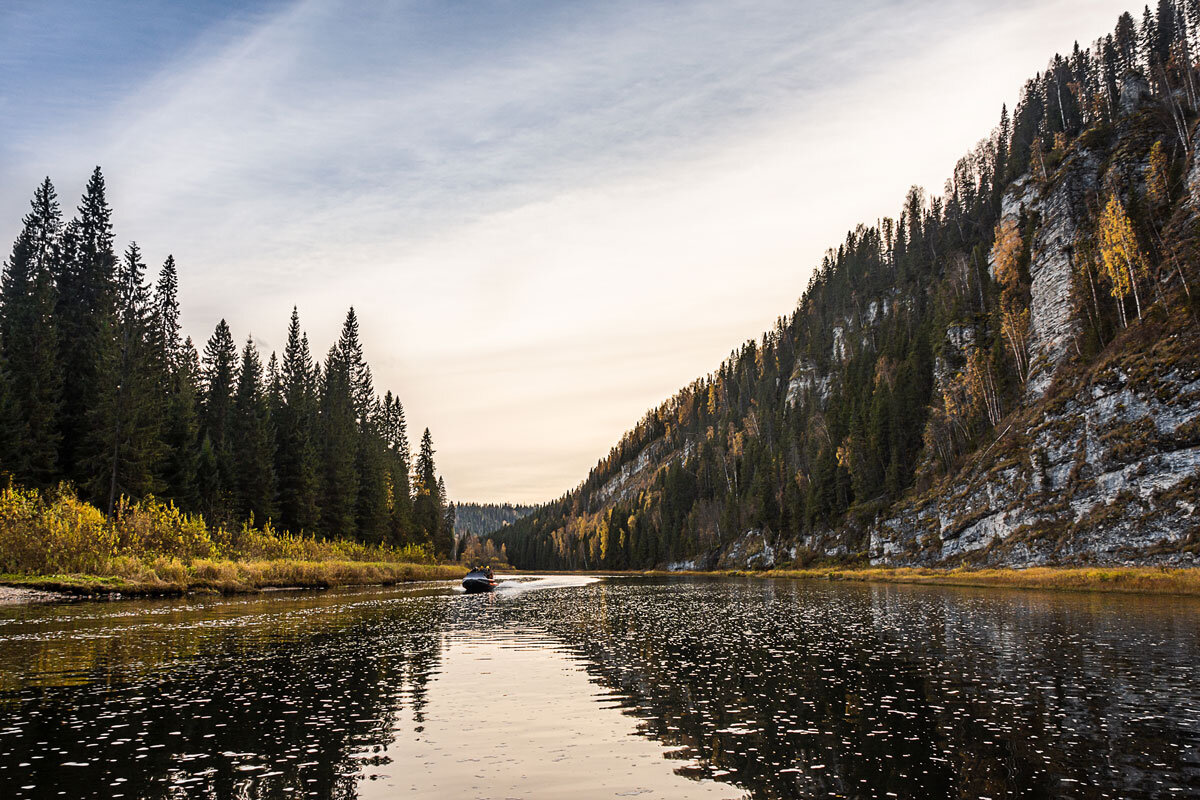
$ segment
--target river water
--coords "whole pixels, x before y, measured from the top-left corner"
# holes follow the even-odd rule
[[[1200,798],[1200,605],[1195,600],[744,579],[663,579],[567,577],[510,578],[493,595],[465,595],[451,584],[222,598],[0,607],[0,798],[352,797],[541,798]]]

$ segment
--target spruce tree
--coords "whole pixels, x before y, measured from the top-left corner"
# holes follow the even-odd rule
[[[56,298],[54,278],[61,269],[62,220],[54,189],[48,178],[36,189],[31,208],[0,279],[0,350],[8,399],[0,424],[4,429],[0,437],[5,449],[0,450],[0,471],[7,471],[18,483],[45,488],[60,478],[58,459],[62,381],[58,363],[58,331],[54,314]]]
[[[180,312],[178,297],[178,276],[174,258],[169,254],[160,271],[155,287],[153,302],[153,315],[151,331],[151,342],[168,375],[178,368],[180,362],[185,356],[181,339]]]
[[[137,243],[131,243],[120,263],[117,275],[116,312],[110,330],[115,347],[108,349],[108,357],[100,362],[100,390],[88,414],[90,430],[81,450],[80,465],[88,476],[84,483],[88,495],[112,514],[118,499],[123,495],[138,498],[158,492],[162,485],[156,471],[165,454],[161,431],[164,407],[159,374],[149,340],[152,317],[150,289],[145,282],[145,269]]]
[[[234,475],[234,511],[238,521],[252,520],[260,526],[275,516],[275,487],[273,434],[267,397],[264,391],[262,364],[251,336],[243,348],[230,428]]]
[[[341,349],[335,344],[328,353],[323,374],[320,411],[321,465],[323,476],[321,506],[321,531],[326,537],[355,538],[356,532],[358,477],[356,471],[357,439],[358,429],[351,389],[351,377],[348,365],[343,358]]]
[[[1119,16],[1113,36],[1114,41],[1120,60],[1121,73],[1130,70],[1138,69],[1137,58],[1138,41],[1136,25],[1133,17],[1128,11]]]
[[[384,397],[382,431],[387,450],[389,483],[391,487],[389,513],[389,541],[395,545],[414,544],[412,533],[413,520],[410,473],[411,469],[411,455],[407,434],[405,414],[401,403],[389,390]]]
[[[352,306],[348,311],[337,346],[346,369],[356,416],[361,424],[365,424],[371,415],[376,401],[370,369],[366,362],[359,336],[359,325],[355,311]]]
[[[366,362],[359,336],[359,324],[352,306],[347,314],[337,346],[348,380],[350,393],[358,428],[355,444],[356,495],[355,526],[358,536],[365,541],[381,542],[387,538],[388,516],[388,487],[385,449],[378,430],[378,402],[374,392],[371,370]]]
[[[222,318],[205,346],[202,361],[202,410],[200,422],[201,454],[198,477],[201,507],[206,517],[215,522],[231,522],[230,507],[234,477],[232,446],[229,438],[234,388],[236,379],[237,352],[227,323]]]
[[[82,485],[95,478],[80,463],[80,454],[91,427],[90,419],[93,406],[106,389],[104,371],[117,357],[114,337],[117,259],[114,251],[110,208],[107,203],[104,179],[98,166],[89,180],[75,218],[66,227],[63,238],[63,254],[55,280],[57,291],[55,316],[59,323],[59,367],[63,382],[62,395],[60,465],[65,475]]]
[[[450,538],[444,528],[444,504],[443,495],[444,487],[439,488],[434,459],[434,449],[430,432],[427,427],[423,433],[416,465],[416,491],[413,514],[415,526],[421,543],[431,546],[438,556],[448,556],[451,548]]]
[[[180,347],[179,361],[170,376],[170,387],[167,395],[163,429],[163,440],[166,447],[166,455],[160,470],[163,480],[163,496],[185,510],[194,511],[199,508],[200,496],[197,482],[200,459],[199,426],[199,386],[200,370],[199,357],[189,336]]]
[[[320,485],[316,446],[317,411],[313,364],[307,340],[301,333],[297,309],[293,308],[280,371],[280,395],[277,425],[277,472],[281,526],[293,532],[316,531],[320,520],[320,511],[317,500]]]

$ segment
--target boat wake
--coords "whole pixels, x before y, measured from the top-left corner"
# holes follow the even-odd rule
[[[509,595],[513,595],[538,590],[579,587],[595,583],[601,580],[598,576],[578,575],[526,575],[516,574],[512,575],[497,576],[498,582],[494,592]]]

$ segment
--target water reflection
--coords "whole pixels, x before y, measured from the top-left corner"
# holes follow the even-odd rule
[[[494,596],[465,596],[444,585],[239,599],[30,607],[0,610],[0,797],[359,797],[424,796],[603,797],[643,792],[656,797],[1020,797],[1134,798],[1200,796],[1200,604],[1187,601],[763,581],[566,578],[504,583]]]
[[[785,582],[690,582],[645,586],[640,592],[600,585],[564,613],[542,614],[543,622],[586,654],[599,679],[628,693],[645,733],[676,749],[699,776],[715,776],[753,790],[755,797],[1155,797],[1200,795],[1200,684],[1197,603],[1173,600],[951,591],[916,587],[864,587]]]
[[[78,640],[52,629],[44,640],[30,634],[17,637],[14,651],[4,641],[4,672],[11,672],[10,653],[45,651],[33,663],[43,665],[61,656],[66,666],[64,685],[52,686],[54,673],[34,672],[23,689],[5,691],[2,709],[11,716],[0,728],[0,797],[252,797],[354,797],[361,752],[386,743],[401,713],[419,725],[429,680],[441,655],[437,632],[445,603],[432,598],[399,597],[330,605],[327,598],[288,602],[276,613],[263,602],[149,607],[159,617],[155,623],[134,623],[123,606],[111,606],[117,616],[106,629],[102,610],[85,606]]]

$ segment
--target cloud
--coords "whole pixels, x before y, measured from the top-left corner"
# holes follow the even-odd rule
[[[44,172],[81,182],[94,162],[106,166],[121,237],[137,238],[152,262],[173,251],[180,264],[185,326],[201,342],[220,316],[269,345],[281,340],[291,305],[297,303],[318,354],[333,339],[347,305],[357,306],[378,385],[398,391],[416,428],[432,426],[452,496],[483,500],[542,500],[569,488],[649,406],[715,366],[730,349],[790,311],[822,251],[856,223],[895,212],[908,184],[924,183],[935,192],[959,156],[995,122],[1001,102],[1074,35],[1106,31],[1121,7],[1080,0],[1017,4],[909,2],[841,4],[778,2],[639,2],[514,4],[406,3],[371,5],[306,0],[202,34],[166,66],[98,114],[86,131],[30,129],[21,144],[29,158],[2,168],[31,187]]]

